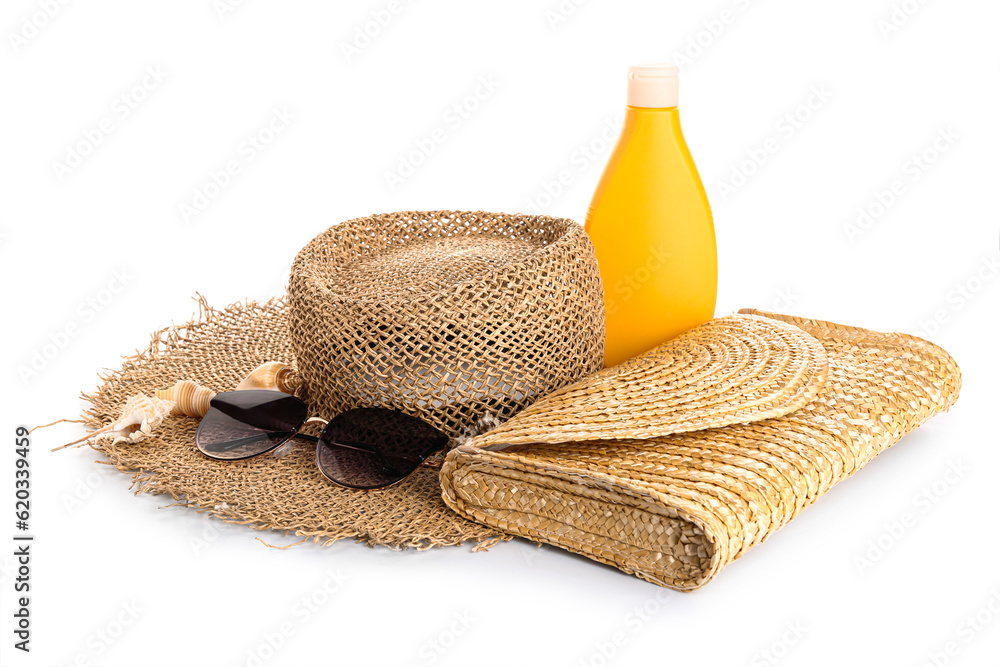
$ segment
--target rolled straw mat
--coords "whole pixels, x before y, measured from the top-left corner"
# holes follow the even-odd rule
[[[961,385],[960,368],[943,349],[919,338],[758,311],[745,311],[733,316],[716,319],[622,365],[605,370],[548,395],[496,429],[450,452],[441,471],[444,501],[459,514],[504,532],[565,548],[670,589],[689,590],[705,585],[730,563],[760,543],[840,481],[850,476],[911,430],[955,402]]]

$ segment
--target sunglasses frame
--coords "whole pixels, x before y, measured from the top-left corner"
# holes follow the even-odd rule
[[[440,433],[445,443],[418,456],[419,463],[411,471],[391,483],[379,486],[366,486],[347,483],[335,479],[326,472],[320,462],[321,446],[331,447],[335,445],[344,448],[364,451],[378,455],[385,467],[391,467],[382,451],[373,446],[367,446],[363,443],[349,442],[324,442],[323,435],[336,418],[325,420],[319,417],[310,417],[306,416],[295,426],[290,435],[261,451],[249,455],[232,458],[223,458],[214,456],[206,451],[199,441],[200,425],[195,435],[195,443],[200,452],[207,457],[219,461],[244,461],[274,452],[287,445],[297,438],[316,443],[314,460],[317,468],[329,481],[342,487],[358,490],[377,490],[391,487],[404,481],[421,467],[440,469],[441,463],[428,461],[429,458],[446,447],[448,440],[447,435],[429,424],[422,422]],[[242,390],[230,392],[221,392],[210,400],[210,408],[219,409],[214,406],[216,398],[230,394],[252,391],[261,392],[270,392],[294,399],[307,407],[304,401],[299,397],[274,390]],[[309,423],[322,423],[325,427],[318,437],[303,433],[300,430]],[[410,418],[418,419],[400,411],[383,408],[367,408],[387,411],[400,414]],[[265,435],[248,436],[253,439],[265,437]],[[242,439],[232,441],[237,442]]]

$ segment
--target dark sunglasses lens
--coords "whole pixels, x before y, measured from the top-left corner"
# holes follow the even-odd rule
[[[331,420],[322,433],[317,448],[317,465],[326,476],[336,483],[353,488],[369,489],[387,486],[400,481],[414,471],[429,454],[444,447],[449,438],[437,429],[418,419],[400,412],[378,408],[359,408],[344,413]]]
[[[196,436],[196,445],[204,454],[214,459],[237,460],[249,458],[274,449],[293,436],[306,420],[307,408],[304,402],[295,396],[275,391],[245,390],[217,394],[212,400],[210,409],[200,423]]]

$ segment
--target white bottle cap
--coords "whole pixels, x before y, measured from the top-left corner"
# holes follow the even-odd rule
[[[678,101],[679,69],[675,66],[667,64],[629,66],[628,73],[627,104],[633,107],[658,108],[677,107]]]

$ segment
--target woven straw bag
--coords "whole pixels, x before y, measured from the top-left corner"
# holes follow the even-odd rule
[[[395,212],[352,220],[335,226],[315,238],[295,258],[288,287],[290,338],[312,413],[328,418],[356,406],[379,406],[400,410],[426,420],[455,438],[487,412],[506,418],[548,393],[602,367],[604,328],[602,289],[594,251],[582,227],[569,219],[477,212]]]
[[[922,339],[898,333],[881,333],[825,322],[752,311],[710,322],[619,367],[610,368],[547,396],[498,428],[450,452],[441,473],[444,502],[461,515],[508,533],[559,546],[669,588],[691,590],[706,584],[730,563],[763,541],[837,483],[858,471],[878,454],[957,399],[962,379],[957,364],[944,350]]]

